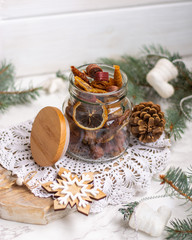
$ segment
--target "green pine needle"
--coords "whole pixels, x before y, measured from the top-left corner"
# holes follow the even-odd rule
[[[182,198],[186,200],[186,202],[191,202],[192,204],[192,187],[190,183],[191,179],[191,175],[190,175],[182,170],[182,169],[178,167],[179,168],[170,168],[165,175],[161,175],[160,178],[162,180],[162,184],[166,184],[166,186],[165,190],[167,194],[177,196],[178,198]],[[190,169],[189,170],[190,172]]]
[[[192,184],[192,165],[188,168],[188,172],[187,172],[190,183]]]
[[[157,59],[164,57],[170,60],[171,61],[178,59],[179,59],[183,58],[177,53],[171,54],[171,52],[167,49],[160,45],[154,45],[152,44],[148,46],[144,45],[141,52],[146,55],[147,55],[148,58],[152,57]]]
[[[14,68],[12,64],[8,64],[7,65],[5,61],[0,64],[0,111],[2,111],[6,110],[9,106],[19,104],[24,104],[31,101],[32,100],[36,99],[39,94],[39,90],[42,88],[32,88],[32,87],[26,90],[22,90],[18,89],[15,87],[14,78],[15,74],[14,73]]]
[[[62,72],[59,70],[56,72],[56,75],[57,77],[63,79],[61,80],[67,81],[68,79],[67,75],[66,75]]]
[[[166,129],[170,136],[174,136],[174,139],[177,140],[181,138],[183,133],[184,133],[184,129],[186,128],[186,121],[185,117],[182,113],[180,109],[173,106],[174,107],[169,107],[166,111]]]
[[[120,208],[119,210],[124,216],[124,220],[129,220],[131,216],[134,211],[135,207],[140,203],[136,201],[134,202],[129,203],[123,206],[126,208]]]
[[[175,219],[171,221],[170,222],[171,227],[168,227],[168,226],[164,229],[167,231],[168,235],[166,238],[166,239],[181,240],[191,240],[192,238],[192,219],[186,218],[188,219],[181,220],[179,219]]]
[[[1,64],[0,62],[0,90],[2,91],[6,91],[12,84],[14,80],[14,68],[12,64],[6,64],[6,63],[4,60]]]

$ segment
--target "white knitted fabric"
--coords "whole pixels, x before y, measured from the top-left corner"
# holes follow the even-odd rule
[[[168,162],[170,150],[169,151],[170,143],[169,139],[166,139],[164,133],[159,140],[154,143],[146,144],[141,144],[138,140],[133,137],[130,138],[130,145],[126,152],[122,157],[109,162],[99,163],[96,161],[94,163],[77,160],[65,155],[56,163],[54,167],[41,167],[35,163],[32,157],[30,149],[30,133],[32,126],[32,121],[28,121],[6,129],[0,129],[0,164],[6,169],[12,171],[12,174],[15,174],[22,179],[26,181],[30,179],[27,183],[29,186],[32,193],[37,196],[42,197],[48,197],[52,194],[47,193],[41,186],[42,183],[55,180],[60,167],[63,167],[80,176],[84,172],[95,172],[94,185],[101,189],[107,196],[106,198],[92,203],[91,212],[97,212],[102,211],[103,207],[109,204],[122,204],[126,203],[138,192],[146,191],[151,181],[151,177],[165,168]]]

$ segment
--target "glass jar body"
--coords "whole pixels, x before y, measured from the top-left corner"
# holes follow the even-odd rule
[[[130,102],[126,96],[127,92],[127,76],[121,71],[123,86],[118,91],[103,93],[92,93],[84,91],[77,87],[74,83],[74,76],[71,72],[69,79],[69,89],[70,97],[64,102],[63,109],[64,113],[68,120],[70,129],[70,141],[68,149],[68,153],[75,158],[87,161],[97,161],[102,162],[111,160],[118,157],[124,153],[128,146],[129,142],[129,137],[128,124],[131,107]],[[109,77],[113,77],[114,68],[110,66],[102,64],[96,64],[109,73]],[[81,71],[85,70],[88,65],[84,65],[78,68]]]

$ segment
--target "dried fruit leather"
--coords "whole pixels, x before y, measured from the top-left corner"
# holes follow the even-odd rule
[[[107,72],[96,72],[94,79],[96,81],[108,81],[109,79],[109,73]]]
[[[90,76],[92,78],[94,78],[96,73],[99,72],[103,72],[103,70],[96,64],[89,64],[86,69],[86,71],[89,77]]]
[[[115,68],[114,73],[114,85],[118,86],[119,88],[122,87],[122,76],[120,71],[120,67],[117,65],[112,66]]]

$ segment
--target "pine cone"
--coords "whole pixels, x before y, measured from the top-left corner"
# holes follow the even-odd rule
[[[165,122],[164,114],[161,110],[160,106],[151,102],[143,102],[135,106],[132,112],[129,123],[132,134],[138,138],[141,142],[145,143],[154,142],[158,139],[159,139],[163,132],[165,128]]]

